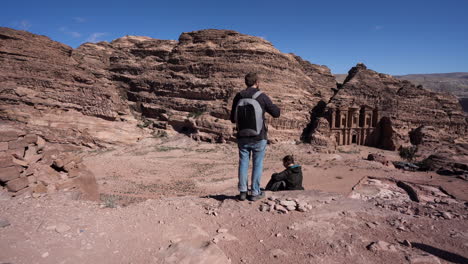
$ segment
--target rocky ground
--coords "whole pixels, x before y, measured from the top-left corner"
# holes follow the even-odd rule
[[[75,49],[32,33],[0,27],[0,212],[0,263],[383,263],[467,263],[467,203],[466,182],[468,171],[467,119],[455,97],[428,91],[421,87],[369,69],[361,63],[352,68],[344,84],[338,84],[327,67],[310,63],[293,54],[282,53],[266,40],[229,30],[205,30],[182,33],[177,41],[128,36],[110,42],[86,43]],[[229,119],[230,105],[235,94],[244,87],[243,78],[250,71],[259,72],[261,87],[282,110],[281,118],[268,120],[271,145],[266,156],[262,186],[266,185],[270,175],[283,169],[280,160],[285,155],[293,153],[303,168],[305,191],[268,194],[266,200],[253,203],[236,201],[237,147],[231,143],[235,132]],[[357,146],[337,147],[331,128],[330,109],[346,109],[369,107],[375,110],[376,131],[368,145],[388,149],[418,149],[419,157],[433,171],[454,176],[442,176],[432,172],[412,172],[396,169],[391,161],[400,160],[398,153]],[[198,143],[202,140],[221,144]],[[299,140],[313,144],[295,144]]]
[[[255,202],[240,202],[235,199],[236,187],[237,150],[235,145],[198,143],[181,136],[171,138],[143,140],[131,147],[123,147],[85,153],[83,164],[95,175],[101,197],[99,201],[83,200],[79,189],[67,189],[34,197],[26,193],[13,198],[2,192],[0,206],[0,263],[263,263],[467,263],[468,233],[466,180],[422,172],[406,172],[378,162],[365,160],[369,153],[379,153],[390,161],[399,160],[397,153],[358,146],[341,147],[328,153],[317,153],[307,144],[277,144],[269,146],[262,182],[263,187],[273,172],[282,170],[280,159],[285,154],[294,154],[299,164],[303,166],[305,191],[267,193],[267,199]]]

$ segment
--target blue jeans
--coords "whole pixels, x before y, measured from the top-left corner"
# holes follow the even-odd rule
[[[238,139],[239,156],[239,160],[238,175],[239,179],[238,186],[239,192],[248,192],[248,170],[250,159],[250,155],[252,152],[253,164],[251,185],[252,195],[255,196],[261,194],[260,188],[260,184],[263,168],[263,161],[267,144],[267,140],[251,141],[243,139]]]

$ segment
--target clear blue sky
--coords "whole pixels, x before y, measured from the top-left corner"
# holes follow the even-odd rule
[[[166,1],[119,1],[83,0],[75,1],[3,0],[0,25],[20,29],[24,29],[37,34],[47,35],[54,40],[76,47],[87,41],[111,40],[126,35],[139,35],[162,39],[178,39],[180,33],[209,28],[232,29],[243,33],[262,37],[273,43],[281,52],[292,52],[314,63],[329,66],[333,73],[345,73],[358,62],[363,62],[370,68],[384,73],[395,74],[448,72],[468,72],[468,0],[443,0],[344,1],[328,0],[312,1],[272,1],[239,0],[233,1],[205,1],[201,0],[185,1],[180,0]]]

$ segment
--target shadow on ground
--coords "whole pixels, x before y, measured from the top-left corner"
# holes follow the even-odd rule
[[[464,264],[468,263],[468,259],[460,255],[453,253],[428,245],[420,243],[412,242],[412,247],[417,248],[447,261],[454,263],[460,264]]]
[[[219,195],[212,195],[204,196],[204,198],[209,198],[214,199],[219,201],[230,200],[236,200],[236,201],[238,200],[238,196],[236,195],[226,195],[223,194]]]

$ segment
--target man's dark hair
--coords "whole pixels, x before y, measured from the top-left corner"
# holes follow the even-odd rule
[[[245,84],[249,87],[250,87],[256,84],[259,78],[258,77],[257,73],[251,72],[249,73],[245,76]]]
[[[286,163],[287,165],[294,164],[294,159],[293,155],[288,155],[283,158],[283,163]]]

